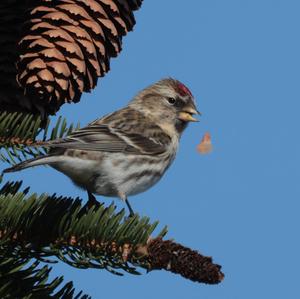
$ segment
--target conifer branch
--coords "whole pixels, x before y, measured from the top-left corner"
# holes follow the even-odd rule
[[[15,257],[9,258],[7,252],[0,251],[0,298],[51,298],[72,299],[70,298],[79,299],[87,299],[92,297],[85,295],[81,292],[75,296],[75,290],[72,282],[68,282],[62,288],[61,286],[64,277],[58,277],[49,282],[48,281],[51,268],[46,265],[42,267],[39,267],[40,263],[36,261],[30,264],[30,260],[26,258],[21,258],[16,259]]]
[[[58,138],[61,138],[68,135],[75,129],[80,128],[78,123],[75,127],[73,124],[68,125],[65,118],[59,117],[54,125],[50,127],[50,121],[49,117],[42,126],[42,120],[40,116],[18,112],[13,113],[1,112],[0,115],[0,160],[13,165],[26,159],[35,157],[46,153],[46,149],[38,145],[40,141],[51,140]],[[40,140],[36,140],[38,136]]]
[[[194,251],[172,241],[161,240],[167,232],[165,227],[154,239],[151,235],[159,222],[150,223],[149,218],[136,216],[127,218],[123,209],[117,213],[115,206],[104,207],[103,204],[89,208],[81,206],[81,200],[62,197],[43,195],[26,195],[28,188],[19,193],[20,183],[7,183],[0,192],[0,250],[7,250],[7,246],[19,247],[18,256],[20,255],[45,261],[53,256],[76,268],[90,268],[105,269],[117,275],[123,275],[124,271],[133,274],[139,274],[135,267],[140,267],[148,270],[163,269],[176,273],[194,281],[212,284],[218,283],[224,278],[219,266],[214,264],[211,258],[205,257]]]

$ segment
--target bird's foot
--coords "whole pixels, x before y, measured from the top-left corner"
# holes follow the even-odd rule
[[[126,197],[125,202],[129,210],[129,216],[130,218],[135,216],[135,214],[130,204],[129,203],[128,199]]]
[[[93,207],[99,208],[98,207],[102,205],[97,201],[95,196],[89,191],[87,191],[88,195],[88,202],[86,204],[87,208],[89,209]]]
[[[95,197],[91,192],[87,191],[88,193],[88,200],[86,204],[82,207],[78,215],[79,216],[81,217],[82,216],[85,214],[87,214],[89,210],[93,208],[97,208],[101,206],[101,203],[98,202]]]

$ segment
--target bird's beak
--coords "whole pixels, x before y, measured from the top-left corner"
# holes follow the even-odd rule
[[[197,122],[200,121],[192,116],[195,114],[201,115],[201,114],[196,108],[193,104],[189,104],[189,105],[184,106],[178,116],[179,119],[188,122]]]

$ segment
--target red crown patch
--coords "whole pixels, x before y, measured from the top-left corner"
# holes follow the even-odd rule
[[[179,94],[183,96],[187,96],[188,95],[193,97],[192,93],[191,92],[184,84],[179,82],[178,85],[177,84]]]

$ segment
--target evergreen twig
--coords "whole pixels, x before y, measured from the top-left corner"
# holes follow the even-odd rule
[[[81,206],[81,200],[62,197],[33,194],[29,196],[23,192],[19,192],[20,183],[8,183],[0,192],[0,250],[7,250],[7,246],[19,247],[18,254],[46,261],[53,256],[76,268],[90,268],[105,269],[117,275],[123,275],[122,271],[134,274],[139,274],[135,267],[142,267],[149,271],[155,269],[163,269],[177,273],[191,280],[211,284],[218,283],[224,278],[219,266],[213,264],[211,258],[205,257],[194,251],[172,241],[163,241],[163,237],[167,232],[165,227],[154,239],[151,235],[159,222],[150,223],[149,218],[136,216],[127,218],[123,209],[117,213],[115,206],[104,207],[103,204],[88,209]],[[9,193],[10,187],[13,192]]]
[[[0,298],[51,298],[72,299],[70,298],[79,299],[87,299],[92,297],[82,294],[82,292],[76,295],[72,282],[68,282],[62,288],[63,277],[58,277],[49,282],[48,281],[51,268],[46,265],[42,267],[39,267],[40,263],[36,261],[32,263],[26,257],[22,258],[8,257],[7,251],[4,256],[2,251],[0,251]]]
[[[58,118],[54,126],[50,130],[50,119],[47,119],[42,129],[41,126],[42,121],[40,116],[18,112],[13,113],[1,112],[0,115],[0,160],[13,165],[26,159],[38,156],[46,153],[46,149],[38,145],[39,141],[51,140],[58,138],[61,138],[69,134],[75,129],[79,129],[79,124],[76,126],[72,125],[67,125],[66,119],[61,117]],[[35,139],[40,136],[40,140]]]

